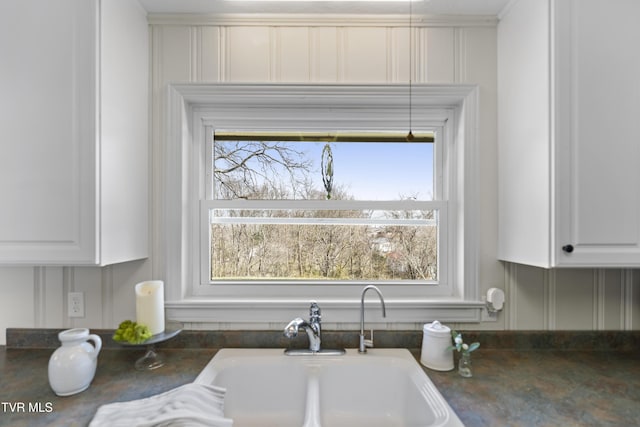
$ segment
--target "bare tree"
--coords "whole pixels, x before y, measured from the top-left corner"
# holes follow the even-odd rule
[[[437,234],[435,226],[388,226],[373,227],[358,225],[246,224],[211,224],[212,242],[211,278],[238,278],[242,277],[324,279],[408,279],[428,280],[437,278]],[[327,192],[315,187],[311,178],[313,163],[303,151],[297,151],[292,144],[277,142],[243,141],[220,141],[214,145],[214,173],[216,196],[225,199],[239,198],[280,200],[285,199],[327,199]],[[305,217],[359,218],[368,213],[360,211],[321,211],[300,210],[295,212],[267,211],[229,212],[229,215],[249,216],[258,215]],[[395,219],[433,219],[433,212],[400,211],[390,214]],[[330,199],[337,200],[353,199],[343,187],[333,186]]]
[[[283,174],[289,176],[291,196],[303,184],[312,166],[312,162],[306,158],[304,152],[295,150],[292,145],[281,142],[255,141],[222,141],[214,143],[214,177],[218,194],[224,198],[255,198],[258,194],[262,194],[266,186],[276,192],[282,193]]]

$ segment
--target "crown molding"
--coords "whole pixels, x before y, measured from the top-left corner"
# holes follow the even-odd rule
[[[148,20],[151,25],[190,25],[213,26],[348,26],[352,27],[365,26],[381,26],[404,27],[409,26],[409,18],[408,14],[398,15],[310,14],[148,14]],[[418,28],[423,27],[495,27],[498,23],[498,18],[494,16],[482,15],[414,15],[411,19],[411,26]]]

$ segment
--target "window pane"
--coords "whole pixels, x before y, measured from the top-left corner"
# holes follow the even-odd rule
[[[260,210],[211,210],[211,280],[263,280],[268,279],[329,280],[404,280],[437,281],[437,211],[409,211],[403,212],[381,211],[315,211],[293,210],[272,211]],[[321,223],[324,218],[332,223]]]
[[[327,191],[323,181],[322,160],[325,147],[329,143],[333,164],[331,198],[335,200],[433,200],[434,190],[433,178],[434,174],[433,142],[361,142],[267,141],[241,141],[225,140],[214,142],[213,157],[213,195],[215,199],[257,199],[272,200],[287,199],[294,200],[327,199]]]

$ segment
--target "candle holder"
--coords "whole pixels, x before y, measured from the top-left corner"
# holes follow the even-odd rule
[[[123,342],[118,343],[125,346],[133,346],[137,347],[144,346],[146,347],[146,351],[145,355],[136,360],[134,367],[138,370],[144,371],[156,369],[164,365],[164,358],[156,350],[156,344],[164,342],[174,337],[180,333],[181,329],[177,330],[165,331],[154,335],[142,343],[137,344],[121,343]]]

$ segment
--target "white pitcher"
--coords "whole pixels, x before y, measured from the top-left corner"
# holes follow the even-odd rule
[[[87,389],[94,377],[97,365],[97,357],[101,349],[102,341],[98,335],[90,334],[88,328],[76,328],[59,332],[58,337],[63,346],[55,350],[49,361],[48,370],[49,383],[54,392],[60,396],[69,396],[83,391]],[[92,345],[87,341],[93,341]]]

